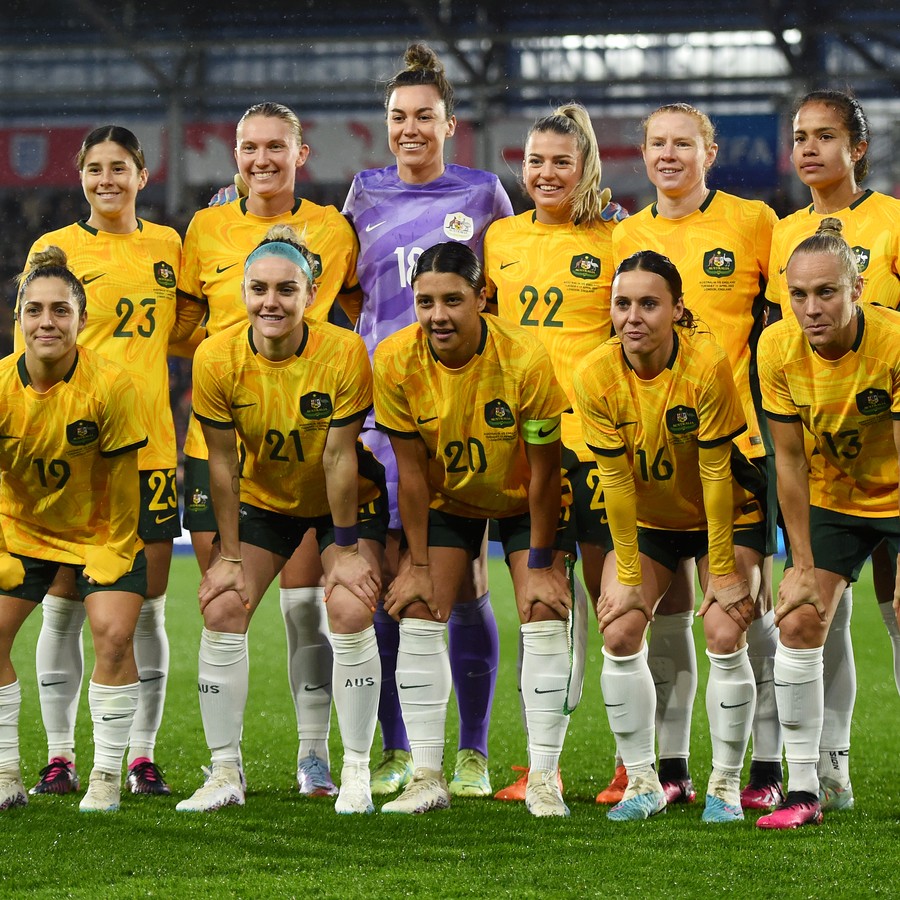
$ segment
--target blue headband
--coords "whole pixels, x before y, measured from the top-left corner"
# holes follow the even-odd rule
[[[311,284],[314,279],[309,263],[301,252],[294,246],[284,241],[277,240],[268,242],[259,246],[247,257],[244,269],[245,273],[251,264],[261,258],[268,256],[276,256],[284,258],[294,263],[301,268]]]

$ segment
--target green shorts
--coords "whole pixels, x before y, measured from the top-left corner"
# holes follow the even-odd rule
[[[696,562],[708,554],[708,530],[686,531],[676,531],[638,527],[638,543],[640,552],[644,554],[672,572],[676,571],[679,561],[684,558],[694,558]],[[745,546],[765,556],[766,542],[766,522],[761,522],[742,527],[735,526],[733,536],[734,546]]]
[[[183,526],[190,531],[204,531],[215,532],[217,528],[211,497],[209,466],[208,460],[185,456],[184,461],[184,503]]]
[[[15,588],[1,592],[5,596],[9,596],[37,603],[41,602],[63,564],[53,561],[48,561],[12,554],[22,562],[25,572],[23,583]],[[84,566],[67,566],[75,571],[77,591],[82,599],[93,593],[108,591],[134,593],[146,598],[147,578],[147,570],[145,554],[142,549],[136,554],[131,570],[111,585],[90,584],[84,574]]]
[[[892,565],[896,579],[896,560],[900,543],[900,518],[895,516],[881,518],[855,516],[810,506],[810,528],[812,549],[815,567],[839,575],[852,583],[857,580],[864,564],[875,548],[882,540],[886,541]],[[793,566],[791,551],[788,547],[785,569]]]
[[[607,552],[612,549],[612,541],[608,525],[598,467],[596,461],[579,461],[572,450],[563,447],[563,471],[571,485],[572,493],[572,513],[575,535],[579,543],[587,543],[600,546]]]
[[[444,547],[456,547],[467,550],[472,558],[476,558],[480,552],[487,520],[479,518],[457,516],[440,510],[430,509],[429,514],[429,546]],[[531,521],[529,513],[491,520],[492,539],[495,533],[498,540],[502,543],[507,561],[511,553],[530,548]],[[566,552],[575,553],[576,544],[569,507],[561,507],[554,548]]]
[[[242,542],[260,547],[287,559],[291,557],[310,528],[315,529],[320,554],[334,542],[334,525],[330,514],[314,517],[291,516],[266,510],[241,502],[240,507],[239,536]],[[389,517],[386,492],[382,491],[376,499],[358,508],[358,537],[385,544]],[[218,534],[213,542],[218,542]]]
[[[140,481],[140,504],[138,534],[145,541],[155,541],[170,540],[181,535],[181,528],[178,513],[178,502],[176,478],[176,469],[163,470],[143,470],[139,471]]]

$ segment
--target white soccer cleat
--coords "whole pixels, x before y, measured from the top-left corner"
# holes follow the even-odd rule
[[[382,813],[422,814],[435,809],[445,809],[450,807],[450,795],[448,786],[442,771],[420,767],[415,770],[413,777],[398,798],[383,805],[381,809]]]
[[[0,771],[0,811],[27,804],[28,800],[21,774],[18,768]]]
[[[100,812],[114,812],[119,809],[120,803],[121,777],[119,773],[111,773],[95,768],[90,772],[89,786],[79,805],[79,811],[87,813]]]
[[[202,767],[207,776],[203,785],[195,791],[191,797],[179,802],[176,807],[176,811],[197,812],[210,812],[229,805],[245,805],[245,781],[241,767],[235,764],[213,762],[209,768]]]
[[[339,814],[369,814],[374,812],[370,783],[370,775],[367,763],[359,764],[345,763],[342,769],[340,789],[335,805],[335,811]]]
[[[564,802],[558,780],[556,771],[546,770],[530,770],[525,795],[525,806],[531,814],[537,817],[566,817],[570,815],[569,809]]]

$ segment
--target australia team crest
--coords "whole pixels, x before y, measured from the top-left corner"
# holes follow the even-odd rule
[[[465,242],[473,237],[475,231],[473,219],[469,216],[462,212],[454,212],[445,216],[443,227],[443,231],[446,237],[454,241]]]
[[[484,413],[486,423],[493,428],[505,428],[515,426],[515,421],[513,413],[509,405],[502,398],[496,398],[485,405]]]
[[[330,396],[326,393],[314,391],[303,395],[300,399],[300,411],[304,418],[312,420],[318,420],[330,417],[333,412],[333,405]]]
[[[703,263],[703,269],[706,275],[719,278],[734,276],[735,268],[734,252],[721,248],[716,248],[704,254]]]
[[[577,278],[588,280],[595,280],[600,276],[601,270],[601,264],[598,258],[588,253],[583,253],[572,257],[570,265],[570,273]]]
[[[153,264],[153,270],[155,279],[158,284],[165,288],[174,288],[176,285],[176,277],[173,267],[165,261],[160,261]]]

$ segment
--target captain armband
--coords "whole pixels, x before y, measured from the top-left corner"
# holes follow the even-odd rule
[[[522,435],[525,442],[534,445],[548,444],[560,440],[561,433],[560,431],[561,415],[541,420],[526,420],[522,426]]]

